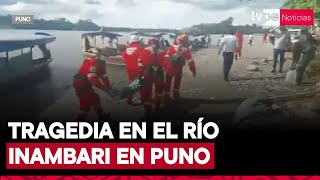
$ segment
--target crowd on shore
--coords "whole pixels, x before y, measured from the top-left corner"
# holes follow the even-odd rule
[[[140,37],[136,34],[132,34],[129,44],[123,52],[122,57],[125,63],[129,86],[128,92],[124,93],[127,97],[127,105],[136,105],[133,101],[133,95],[139,91],[141,102],[144,105],[145,117],[150,117],[154,111],[159,111],[163,99],[166,104],[175,101],[179,101],[180,97],[180,86],[182,78],[183,67],[187,64],[194,77],[196,77],[197,71],[189,46],[189,36],[185,34],[181,34],[177,36],[174,42],[171,46],[163,48],[164,43],[157,37],[150,37],[146,46],[142,45]],[[93,87],[99,88],[114,97],[117,92],[112,87],[105,69],[107,56],[103,54],[101,49],[97,48],[91,48],[90,51],[91,56],[84,60],[83,64],[75,75],[73,85],[79,100],[80,107],[80,111],[76,118],[76,121],[83,121],[92,107],[100,119],[108,119],[110,115],[102,111],[99,95],[94,91]],[[155,87],[155,92],[152,88]]]
[[[132,105],[136,105],[133,101],[133,95],[139,91],[141,103],[144,107],[145,117],[149,117],[156,111],[161,111],[161,106],[162,102],[168,103],[180,100],[180,86],[182,78],[183,67],[187,64],[194,77],[197,77],[196,65],[193,59],[191,51],[192,46],[199,45],[204,48],[209,47],[212,42],[210,36],[203,36],[201,43],[195,40],[190,44],[189,36],[185,34],[179,34],[171,45],[162,39],[153,37],[149,38],[147,45],[142,46],[141,39],[138,35],[133,34],[129,43],[123,52],[122,57],[126,65],[126,69],[129,85],[129,90],[127,93],[127,104]],[[292,38],[286,27],[282,26],[276,29],[273,29],[269,32],[264,34],[262,40],[264,44],[270,42],[273,46],[273,68],[271,73],[283,73],[283,66],[285,62],[285,56],[286,52],[293,52],[293,58],[292,69],[296,74],[295,84],[300,85],[306,67],[314,57],[316,49],[314,40],[307,29],[302,29],[295,38]],[[80,112],[77,117],[77,121],[82,121],[87,115],[88,111],[92,108],[96,111],[99,119],[107,119],[110,115],[103,112],[100,103],[99,96],[93,91],[93,86],[98,88],[113,96],[117,93],[112,88],[108,76],[104,70],[105,64],[105,58],[99,49],[94,54],[94,56],[84,60],[83,64],[74,78],[74,87],[76,90],[80,105]],[[229,76],[234,60],[240,60],[242,57],[242,52],[244,40],[244,35],[239,31],[235,32],[231,32],[220,39],[218,44],[219,52],[223,57],[223,76],[225,81],[229,82]],[[254,46],[255,37],[252,33],[248,37],[248,46]],[[276,69],[279,63],[279,70]]]
[[[285,62],[285,56],[287,52],[292,52],[293,61],[291,69],[296,74],[293,74],[295,78],[295,84],[299,86],[302,82],[302,78],[306,68],[314,57],[316,52],[316,42],[307,29],[301,29],[293,38],[292,36],[285,26],[280,26],[279,28],[273,29],[263,35],[263,42],[264,44],[268,43],[268,36],[270,41],[273,46],[273,68],[271,73],[277,73],[277,67],[279,63],[279,68],[278,72],[283,74],[283,66]],[[232,32],[228,35],[223,37],[219,42],[220,49],[218,53],[223,52],[224,64],[223,70],[224,74],[224,78],[227,82],[229,78],[229,73],[231,69],[234,59],[241,58],[242,54],[243,40],[243,35],[240,31],[236,32],[237,33]],[[253,45],[254,35],[250,33],[248,43],[251,47]]]

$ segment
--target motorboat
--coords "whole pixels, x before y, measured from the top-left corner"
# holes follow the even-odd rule
[[[118,37],[122,36],[122,35],[110,32],[102,31],[99,31],[95,32],[90,32],[84,33],[81,35],[82,41],[82,46],[81,44],[83,55],[86,56],[93,56],[96,54],[92,53],[92,48],[98,48],[102,50],[102,54],[107,57],[108,57],[106,62],[107,66],[108,64],[110,65],[125,66],[125,63],[122,57],[122,52],[126,49],[126,45],[119,45],[118,41]],[[116,45],[114,48],[113,43],[114,40],[116,40],[115,45]],[[108,40],[106,43],[106,38],[108,38]],[[100,40],[100,44],[99,45],[98,40]]]
[[[23,77],[26,77],[37,71],[48,67],[52,59],[50,50],[48,49],[46,45],[55,41],[56,37],[46,33],[41,32],[37,32],[32,36],[20,35],[22,36],[1,36],[0,39],[0,83],[7,83]],[[39,58],[35,58],[34,53],[35,48],[40,49],[43,56]]]

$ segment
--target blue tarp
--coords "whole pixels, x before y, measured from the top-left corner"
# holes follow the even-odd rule
[[[47,36],[37,37],[29,38],[24,37],[20,38],[5,39],[5,37],[1,37],[0,42],[0,53],[3,52],[12,51],[21,49],[31,47],[42,44],[47,44],[52,42],[55,41],[56,37],[51,36]]]

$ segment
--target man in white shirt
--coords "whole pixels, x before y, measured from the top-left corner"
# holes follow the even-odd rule
[[[238,41],[235,35],[234,36],[234,32],[231,33],[231,34],[225,37],[221,40],[220,45],[219,54],[221,53],[221,49],[223,52],[224,64],[223,66],[224,80],[227,81],[229,80],[229,73],[233,63],[234,58],[234,54],[238,47]]]
[[[249,36],[249,43],[247,43],[251,45],[249,46],[252,46],[253,40],[253,35],[252,32]]]
[[[273,56],[274,54],[274,60],[272,73],[274,73],[276,72],[276,68],[278,61],[279,55],[280,57],[280,67],[279,72],[282,73],[282,71],[285,59],[285,54],[288,48],[290,47],[291,43],[291,36],[289,32],[287,31],[285,26],[281,26],[279,29],[270,31],[273,33],[274,39],[274,51]]]

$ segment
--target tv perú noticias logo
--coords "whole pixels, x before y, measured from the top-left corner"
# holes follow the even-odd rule
[[[251,20],[256,24],[264,26],[270,26],[291,25],[313,25],[314,21],[313,9],[264,9],[261,11],[254,11],[256,10],[251,11],[250,16],[251,14]]]

